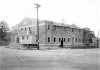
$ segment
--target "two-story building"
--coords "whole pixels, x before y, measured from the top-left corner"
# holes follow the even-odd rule
[[[52,48],[56,47],[60,47],[61,43],[63,43],[63,47],[69,48],[70,46],[70,48],[73,47],[79,47],[83,46],[86,41],[87,40],[83,40],[87,38],[83,36],[87,36],[86,35],[86,34],[85,30],[74,25],[70,25],[59,23],[54,22],[50,21],[39,21],[39,42],[40,48],[49,48],[53,47]],[[17,25],[16,29],[13,30],[13,31],[15,30],[16,34],[15,34],[13,42],[17,43],[21,45],[29,45],[33,46],[37,44],[36,41],[37,32],[36,34],[37,30],[36,25],[36,20],[29,20],[28,18],[26,22],[26,19],[25,19],[18,25]],[[84,34],[85,32],[85,35]]]

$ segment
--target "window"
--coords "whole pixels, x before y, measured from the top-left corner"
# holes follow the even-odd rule
[[[59,43],[61,40],[61,38],[59,38]]]
[[[89,38],[89,43],[93,43],[93,42],[92,38]]]
[[[56,30],[56,25],[54,25],[53,28],[53,30]]]
[[[70,42],[70,38],[68,38],[68,42]]]
[[[63,37],[62,40],[63,42]]]
[[[16,40],[17,43],[19,43],[19,37],[17,37]]]
[[[31,30],[29,26],[29,32]]]
[[[24,36],[22,36],[22,40],[24,40]]]
[[[76,37],[75,42],[77,42],[77,38]]]
[[[63,39],[64,41],[65,43],[65,38]]]
[[[79,37],[79,42],[81,42],[81,39]]]
[[[29,37],[27,35],[27,41]]]
[[[56,42],[56,38],[54,36],[54,42]]]
[[[50,25],[48,25],[48,31],[50,29]]]
[[[29,33],[32,33],[32,27],[29,27]]]
[[[48,37],[48,42],[50,42],[50,37]]]
[[[26,28],[25,26],[25,30],[26,32]]]
[[[81,29],[79,29],[79,34],[81,31]]]
[[[72,27],[72,32],[74,32],[74,29]]]
[[[57,35],[57,32],[55,30],[54,34]]]
[[[72,42],[74,42],[74,37],[72,37]]]
[[[21,28],[21,32],[23,29],[24,28]]]

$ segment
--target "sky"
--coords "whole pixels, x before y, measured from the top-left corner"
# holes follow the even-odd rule
[[[37,11],[36,10],[34,3],[38,3],[42,6],[39,9],[39,19],[44,20],[49,20],[57,22],[64,22],[66,24],[75,24],[80,27],[85,28],[83,27],[87,27],[89,28],[95,32],[96,36],[99,36],[100,38],[100,34],[98,34],[98,32],[100,33],[100,0],[0,0],[0,21],[4,20],[5,21],[8,23],[10,28],[15,25],[19,23],[26,17],[32,18],[36,18]]]

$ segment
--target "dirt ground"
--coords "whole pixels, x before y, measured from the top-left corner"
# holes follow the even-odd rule
[[[100,49],[63,49],[47,50],[20,50],[12,49],[1,47],[0,48],[0,70],[100,70]]]

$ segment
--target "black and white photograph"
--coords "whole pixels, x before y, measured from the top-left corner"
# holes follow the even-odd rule
[[[0,0],[0,70],[100,70],[100,0]]]

